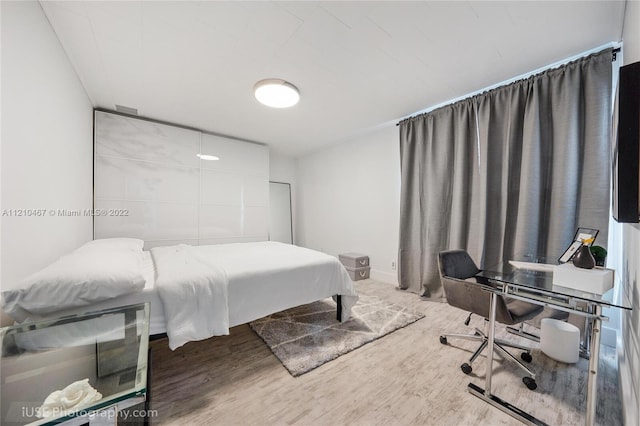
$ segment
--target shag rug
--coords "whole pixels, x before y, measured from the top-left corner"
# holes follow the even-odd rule
[[[397,304],[389,303],[374,296],[359,295],[359,300],[352,310],[351,318],[342,324],[336,321],[336,305],[332,300],[328,299],[297,307],[251,322],[250,326],[264,341],[293,377],[297,377],[314,369],[323,364],[379,338],[408,325],[424,317],[424,315]]]

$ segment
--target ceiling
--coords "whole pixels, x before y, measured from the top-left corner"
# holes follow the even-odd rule
[[[605,44],[621,39],[624,1],[499,1],[491,2],[381,1],[331,2],[157,1],[99,2],[44,1],[40,2],[95,107],[114,110],[116,104],[136,108],[141,116],[267,144],[282,155],[298,156],[360,135],[389,122]],[[290,109],[272,109],[257,103],[252,94],[254,83],[265,78],[283,78],[300,88],[301,102]]]

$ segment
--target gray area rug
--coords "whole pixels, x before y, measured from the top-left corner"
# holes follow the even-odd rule
[[[336,304],[328,299],[293,308],[252,322],[250,326],[264,341],[294,378],[312,370],[327,362],[416,321],[424,317],[424,314],[413,311],[401,305],[387,302],[375,296],[359,295],[358,303],[353,307],[351,318],[342,324],[336,321]]]

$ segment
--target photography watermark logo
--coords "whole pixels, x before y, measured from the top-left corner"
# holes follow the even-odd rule
[[[67,416],[80,417],[85,417],[90,421],[98,420],[113,423],[114,419],[119,418],[123,420],[132,419],[154,418],[158,417],[158,411],[150,409],[148,410],[126,410],[118,411],[112,406],[105,407],[97,410],[84,409],[78,410],[66,410],[61,407],[43,409],[42,407],[24,406],[21,409],[21,415],[23,419],[31,419],[34,421],[45,418],[50,419],[54,419]]]
[[[34,209],[30,208],[26,208],[22,209],[2,209],[2,217],[124,217],[129,216],[129,209],[68,209],[52,208],[44,209],[38,208]]]

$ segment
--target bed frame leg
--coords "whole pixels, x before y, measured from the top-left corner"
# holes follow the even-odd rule
[[[341,295],[337,295],[336,297],[337,309],[337,321],[340,322],[341,322],[342,312],[342,304]]]

